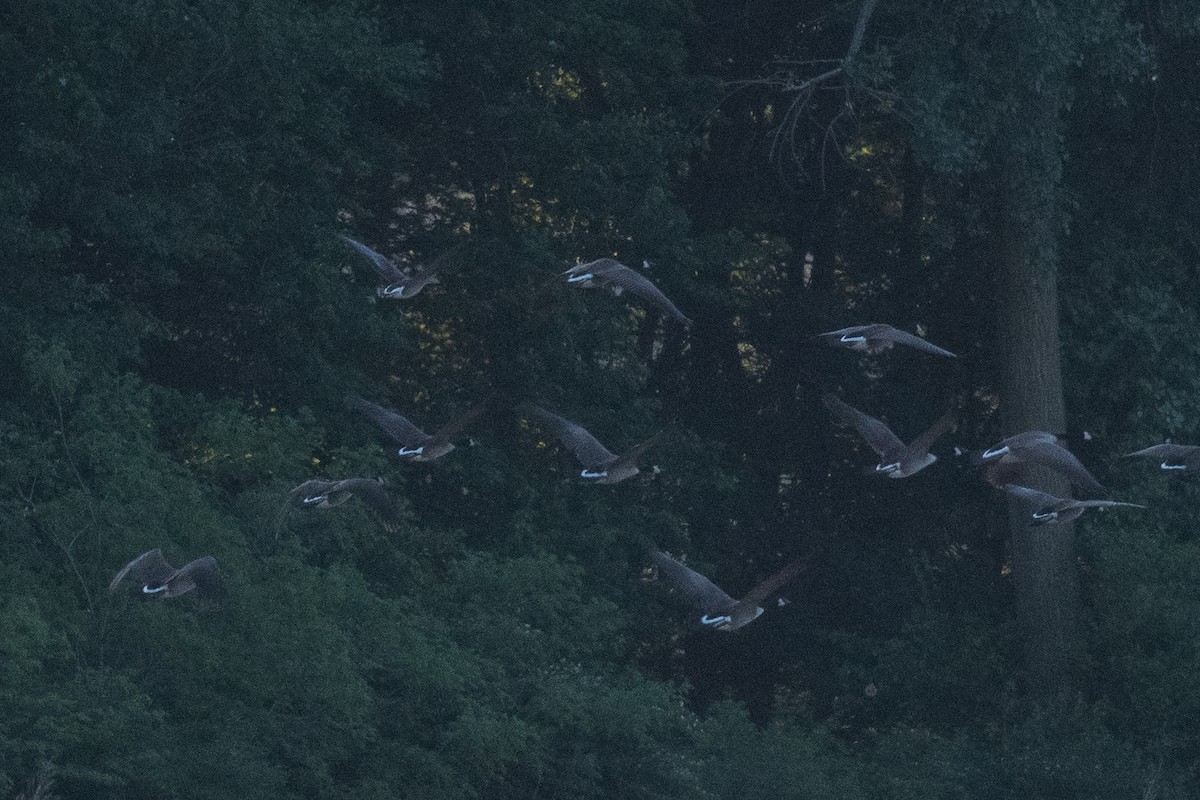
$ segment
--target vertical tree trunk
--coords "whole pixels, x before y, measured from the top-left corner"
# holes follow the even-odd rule
[[[1057,93],[1048,90],[1034,97],[1027,115],[1041,145],[1031,150],[1011,150],[1004,159],[999,208],[998,245],[1000,288],[998,343],[1000,350],[1002,420],[1006,434],[1039,429],[1061,434],[1065,431],[1057,290],[1056,243],[1060,228],[1059,187],[1061,164],[1058,151],[1059,111]],[[1068,662],[1074,648],[1078,589],[1073,549],[1073,524],[1060,524],[1048,529],[1030,527],[1028,512],[1010,505],[1011,558],[1019,610],[1026,633],[1026,661],[1034,693],[1053,694],[1068,687]],[[1029,482],[1058,496],[1068,496],[1069,484],[1056,474],[1038,470]]]

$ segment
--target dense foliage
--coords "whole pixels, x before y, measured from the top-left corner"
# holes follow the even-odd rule
[[[1191,3],[1088,0],[864,3],[684,0],[365,2],[352,0],[19,0],[0,8],[0,564],[0,796],[80,798],[1028,798],[1187,797],[1200,792],[1200,552],[1189,522],[1195,486],[1116,456],[1165,439],[1199,443],[1200,152],[1189,141],[1200,124],[1200,17]],[[1012,236],[1015,220],[1039,269],[1057,271],[1068,441],[1116,496],[1152,506],[1038,534],[1076,537],[1079,622],[1060,686],[1041,687],[1011,574],[1006,502],[951,450],[991,444],[1003,432],[997,237]],[[755,625],[727,636],[688,628],[686,610],[644,571],[646,541],[681,554],[734,595],[803,552],[811,565]],[[903,482],[863,476],[870,452],[820,406],[820,390],[833,387],[910,438],[957,401],[964,420],[929,469]],[[511,409],[530,399],[581,422],[616,450],[668,428],[642,475],[616,486],[581,485],[571,456]],[[342,405],[348,392],[379,400],[429,427],[485,397],[499,398],[452,454],[432,464],[401,464],[371,424]],[[229,585],[224,602],[150,601],[106,586],[129,558],[157,546],[175,563],[213,553]],[[355,502],[322,514],[279,514],[288,490],[305,478],[383,475],[399,494],[403,520],[388,531]],[[687,328],[607,293],[573,291],[553,279],[566,266],[604,254],[640,266],[693,321]],[[813,333],[872,320],[923,331],[961,356],[956,363],[900,350],[870,358],[816,346]],[[449,254],[443,281],[408,302],[375,301],[375,278],[338,233],[414,261]]]

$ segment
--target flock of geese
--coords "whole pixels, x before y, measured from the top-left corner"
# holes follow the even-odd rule
[[[1145,507],[1113,500],[1060,498],[1024,485],[1029,467],[1043,467],[1060,474],[1076,486],[1096,493],[1104,488],[1052,432],[1028,431],[1009,437],[971,456],[988,483],[1011,494],[1028,507],[1031,526],[1075,520],[1089,508]],[[797,558],[753,588],[741,599],[733,598],[700,573],[650,545],[646,548],[655,575],[663,575],[699,613],[698,627],[726,631],[737,630],[763,614],[761,603],[804,569],[807,558]],[[896,479],[913,476],[938,460],[930,451],[939,438],[957,427],[957,412],[950,410],[907,445],[883,422],[849,405],[832,392],[823,393],[823,403],[837,421],[852,428],[879,457],[879,463],[866,471]],[[639,459],[662,438],[662,432],[619,455],[612,452],[581,425],[528,402],[517,406],[525,418],[546,427],[581,463],[580,479],[597,484],[615,484],[639,474]],[[113,592],[127,579],[149,598],[167,599],[193,592],[202,597],[218,597],[225,591],[220,571],[212,555],[201,556],[176,570],[158,548],[139,555],[118,572],[108,588]],[[404,461],[431,462],[455,450],[454,442],[495,400],[494,396],[468,409],[430,435],[398,412],[352,394],[346,401],[348,407],[366,417],[399,446],[395,454]],[[380,479],[355,477],[340,480],[310,479],[292,489],[285,500],[280,520],[294,509],[328,510],[357,497],[375,519],[388,528],[396,518],[396,506],[387,484]],[[676,322],[689,323],[688,318],[648,278],[610,257],[573,266],[562,274],[566,284],[577,288],[606,288],[618,295],[628,291]],[[370,263],[378,276],[378,299],[409,300],[439,280],[446,259],[403,267],[361,242],[341,237]],[[829,346],[876,355],[898,345],[945,358],[956,358],[955,354],[915,335],[884,324],[867,324],[818,334]],[[1128,454],[1161,461],[1161,470],[1200,471],[1200,446],[1165,443]]]

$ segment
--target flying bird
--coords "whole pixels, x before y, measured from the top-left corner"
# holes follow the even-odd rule
[[[1024,465],[1032,464],[1044,466],[1062,475],[1078,486],[1098,491],[1104,488],[1075,456],[1059,442],[1054,434],[1042,431],[1027,431],[1004,439],[996,445],[974,456],[975,464],[986,465],[986,480],[998,488],[1002,488],[1023,472]]]
[[[690,321],[649,279],[612,258],[603,258],[575,266],[564,272],[567,284],[580,288],[607,287],[619,296],[625,291],[629,291],[676,320],[685,323]]]
[[[482,402],[462,413],[431,435],[423,431],[403,416],[379,405],[356,396],[349,396],[346,402],[352,408],[366,415],[385,433],[401,445],[397,453],[400,457],[410,461],[425,462],[437,459],[455,449],[452,440],[486,409],[491,400]]]
[[[1126,455],[1125,457],[1143,457],[1162,460],[1159,467],[1163,470],[1186,472],[1194,472],[1200,470],[1200,446],[1166,443],[1149,447]]]
[[[904,478],[915,474],[936,461],[938,457],[928,452],[930,448],[939,437],[957,427],[957,417],[953,411],[946,413],[927,430],[906,446],[885,423],[850,406],[831,393],[823,395],[823,402],[838,420],[855,428],[859,434],[880,457],[880,461],[874,468],[875,474],[885,474],[891,478]]]
[[[728,632],[734,631],[752,622],[765,611],[760,605],[763,600],[793,579],[806,566],[806,559],[796,559],[770,577],[762,581],[740,600],[731,597],[702,574],[691,569],[679,561],[658,550],[650,550],[649,554],[659,573],[665,575],[671,583],[675,585],[692,606],[702,612],[698,623],[703,627]]]
[[[281,521],[291,509],[328,509],[341,505],[357,495],[371,514],[389,531],[397,521],[398,509],[384,482],[380,479],[356,478],[339,480],[311,479],[300,484],[290,491],[281,512]]]
[[[378,276],[377,296],[383,299],[409,299],[417,295],[428,285],[439,283],[438,272],[443,268],[444,256],[427,264],[415,264],[402,268],[395,262],[369,247],[349,237],[340,237],[367,259],[375,270]]]
[[[615,484],[639,473],[638,461],[647,449],[656,443],[662,435],[662,431],[620,456],[610,451],[582,426],[537,406],[525,403],[524,407],[535,418],[551,429],[563,445],[572,451],[583,466],[580,476],[600,484]]]
[[[140,555],[119,571],[110,584],[109,591],[115,591],[126,577],[142,585],[142,593],[162,599],[173,598],[195,590],[199,596],[206,598],[218,596],[224,592],[223,581],[215,557],[203,556],[188,563],[180,569],[176,569],[167,562],[158,548]]]
[[[935,345],[921,337],[901,330],[889,325],[876,323],[867,325],[853,326],[817,335],[831,346],[872,354],[877,354],[889,349],[898,344],[904,345],[930,353],[951,358],[957,358],[956,354]]]
[[[1060,498],[1051,494],[1018,485],[1007,484],[1002,488],[1010,494],[1033,505],[1035,509],[1032,514],[1031,526],[1036,526],[1061,522],[1069,522],[1079,517],[1089,508],[1129,507],[1146,508],[1146,506],[1123,502],[1104,500],[1076,500],[1068,498]]]

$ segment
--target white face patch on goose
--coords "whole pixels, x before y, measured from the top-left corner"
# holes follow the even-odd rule
[[[314,496],[306,497],[301,502],[306,505],[318,503],[326,499],[326,495],[318,495]]]
[[[398,456],[408,456],[423,454],[424,446],[419,446],[421,447],[413,448],[401,447],[398,451]]]
[[[700,621],[702,625],[717,627],[718,629],[726,627],[730,624],[732,620],[731,616],[726,615],[722,615],[711,617],[706,614],[702,616]]]
[[[1183,470],[1187,469],[1187,465],[1171,465],[1164,461],[1160,464],[1161,469],[1166,470]]]
[[[383,295],[387,296],[400,295],[402,296],[406,288],[406,284],[392,284],[383,289]]]
[[[884,465],[882,464],[876,465],[875,469],[877,473],[890,473],[900,469],[900,462],[895,462],[890,464]]]
[[[567,282],[569,283],[579,282],[592,279],[595,275],[592,273],[588,273],[581,276],[568,277]]]
[[[608,470],[600,471],[593,471],[585,469],[580,472],[582,478],[595,479],[606,477],[608,474]]]
[[[1001,448],[993,450],[987,450],[982,453],[980,457],[982,459],[988,459],[1008,453],[1010,450],[1009,446],[1005,446]]]
[[[866,343],[866,337],[862,336],[857,336],[843,335],[840,339],[841,342],[850,344],[853,343]]]
[[[1054,511],[1050,512],[1036,512],[1032,515],[1034,520],[1041,521],[1052,521],[1058,519],[1058,512]]]
[[[168,587],[164,585],[156,588],[152,588],[148,585],[143,586],[143,592],[147,594],[154,594],[165,591]]]

